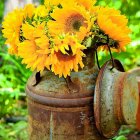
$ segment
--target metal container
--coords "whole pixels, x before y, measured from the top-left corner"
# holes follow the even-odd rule
[[[97,68],[94,64],[94,57],[95,53],[91,50],[86,50],[86,57],[84,60],[85,67],[77,72],[72,72],[70,77],[66,79],[62,78],[59,78],[49,71],[46,71],[39,76],[35,72],[29,79],[26,87],[26,91],[28,99],[29,121],[29,128],[30,140],[93,140],[103,140],[106,138],[111,138],[115,136],[119,130],[122,125],[128,125],[136,123],[136,116],[138,105],[139,98],[138,91],[138,85],[136,79],[137,76],[140,75],[140,70],[133,70],[125,73],[123,67],[118,60],[114,60],[114,69],[112,69],[112,61],[106,62],[102,67],[99,72]]]
[[[35,86],[33,86],[35,81],[35,73],[29,79],[26,87],[26,91],[28,99],[29,121],[29,128],[30,140],[66,140],[64,139],[71,140],[105,140],[99,133],[96,128],[94,118],[93,103],[93,99],[95,83],[97,77],[98,71],[97,67],[94,64],[94,52],[90,51],[85,53],[87,56],[84,61],[85,67],[78,72],[71,72],[71,79],[67,81],[63,78],[59,78],[49,71],[44,72],[41,76],[41,81]]]
[[[98,75],[98,77],[96,81],[96,85],[94,99],[94,112],[96,124],[98,130],[101,134],[107,138],[111,138],[115,136],[123,124],[124,125],[136,125],[136,116],[138,107],[139,97],[138,88],[138,84],[136,78],[139,73],[140,75],[140,69],[136,71],[136,69],[131,71],[125,72],[122,65],[119,61],[114,59],[114,64],[115,68],[111,70],[112,65],[112,61],[107,61],[101,69]]]
[[[136,126],[137,124],[137,128],[140,132],[140,67],[138,68],[137,68],[133,70],[131,70],[131,73],[134,73],[136,77],[138,85],[139,95],[139,102],[138,109],[136,117],[137,121]]]

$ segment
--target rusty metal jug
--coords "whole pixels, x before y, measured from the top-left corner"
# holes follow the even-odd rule
[[[29,123],[29,130],[30,140],[65,140],[63,139],[72,140],[103,140],[107,138],[113,137],[118,131],[121,126],[124,122],[124,119],[121,118],[119,114],[113,114],[118,113],[122,114],[119,109],[123,109],[124,113],[128,113],[129,109],[125,111],[125,107],[127,102],[123,102],[119,99],[124,99],[124,97],[120,98],[118,94],[111,93],[109,94],[113,96],[108,99],[109,93],[107,93],[106,98],[103,98],[104,92],[102,95],[103,90],[99,91],[102,81],[102,71],[104,71],[106,67],[106,63],[101,69],[100,72],[94,64],[94,58],[95,54],[91,49],[85,52],[87,57],[84,60],[85,67],[77,72],[71,72],[71,80],[67,81],[63,78],[59,78],[49,71],[44,72],[41,76],[41,80],[37,85],[33,86],[35,81],[35,72],[29,79],[26,87],[26,91],[28,99]],[[132,89],[134,89],[136,101],[131,97],[133,94],[128,94],[130,98],[126,98],[130,101],[129,102],[134,101],[134,111],[131,111],[132,115],[134,118],[130,117],[130,120],[127,120],[127,124],[135,121],[135,113],[137,107],[138,101],[137,88],[136,84],[132,84]],[[113,71],[118,70],[123,71],[123,68],[118,69],[118,61],[115,61],[115,67]],[[121,82],[118,75],[118,80],[112,81],[114,86],[116,82]],[[108,117],[108,107],[106,102],[111,102],[107,104],[113,106],[109,106],[110,112]],[[117,104],[113,104],[112,99],[116,100],[114,99],[118,100]],[[112,120],[113,122],[111,126],[114,130],[109,129],[110,123]],[[107,62],[107,66],[110,66],[110,62]],[[114,113],[112,108],[117,109]],[[124,74],[126,72],[119,72]],[[130,82],[128,78],[126,81]],[[113,115],[110,114],[112,110]],[[115,88],[119,91],[118,87]],[[121,94],[125,90],[122,90]],[[96,89],[94,88],[96,84]],[[110,75],[110,71],[108,76],[107,77]]]
[[[29,121],[29,128],[30,140],[66,140],[64,139],[71,140],[103,140],[104,138],[99,133],[96,128],[94,119],[93,104],[93,98],[96,78],[98,73],[98,69],[94,64],[94,52],[90,51],[86,52],[87,56],[84,61],[85,67],[77,72],[71,72],[71,83],[67,83],[64,78],[59,78],[49,71],[44,72],[41,76],[41,80],[35,87],[33,85],[35,78],[35,73],[29,79],[26,87],[26,91],[28,99]]]

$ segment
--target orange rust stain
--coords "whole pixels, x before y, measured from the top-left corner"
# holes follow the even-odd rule
[[[139,104],[137,114],[136,118],[137,116],[137,129],[140,130],[140,81],[138,82],[139,94]]]

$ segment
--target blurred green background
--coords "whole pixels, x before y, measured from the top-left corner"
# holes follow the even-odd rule
[[[27,113],[26,98],[25,93],[24,91],[26,82],[31,73],[29,70],[25,69],[25,66],[21,64],[21,60],[15,57],[8,54],[7,52],[7,48],[4,44],[5,40],[2,36],[1,29],[0,30],[0,140],[28,140],[27,127]],[[132,41],[131,44],[127,46],[127,51],[125,52],[117,53],[113,53],[113,56],[121,61],[124,66],[126,70],[128,70],[135,67],[140,66],[140,11],[140,1],[138,0],[98,0],[97,4],[99,5],[113,7],[116,9],[120,9],[122,13],[126,15],[129,21],[129,27],[131,28],[132,32],[131,37]],[[134,131],[130,129],[126,129],[121,131],[120,132],[117,137],[113,139],[120,140],[124,140],[126,139],[125,135],[129,133]],[[103,64],[106,60],[110,59],[110,55],[103,53],[105,52],[100,52],[99,55],[100,64]],[[1,27],[1,23],[3,19],[4,6],[5,2],[4,0],[0,0],[0,29]],[[43,0],[40,0],[41,3],[43,3]]]

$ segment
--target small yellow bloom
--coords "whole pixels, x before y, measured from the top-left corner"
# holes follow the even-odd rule
[[[35,17],[39,16],[40,17],[46,17],[47,16],[49,11],[48,10],[44,5],[41,5],[37,7],[35,11]]]
[[[44,4],[47,8],[51,9],[53,7],[58,7],[56,6],[61,5],[63,7],[65,5],[71,5],[71,7],[74,3],[74,0],[69,0],[71,1],[65,0],[45,0]]]
[[[35,26],[30,25],[27,23],[25,24],[24,24],[22,29],[23,31],[23,36],[28,40],[25,40],[22,42],[18,44],[18,53],[21,58],[23,58],[23,59],[22,63],[27,64],[27,68],[31,68],[32,71],[36,70],[37,71],[42,71],[46,68],[50,69],[50,63],[51,63],[49,55],[51,51],[50,50],[49,38],[46,36],[45,32],[45,28],[44,23],[39,23]],[[39,31],[39,33],[37,36],[37,32]],[[30,30],[27,32],[25,31]],[[30,31],[32,32],[29,32]]]
[[[24,17],[23,10],[19,9],[17,9],[11,12],[5,17],[3,23],[2,22],[3,31],[2,29],[3,35],[7,40],[6,39],[6,44],[9,44],[10,46],[9,51],[12,55],[13,54],[17,55],[17,46],[19,42],[20,32],[20,28],[22,24],[24,18],[22,17]]]
[[[31,40],[35,37],[33,35],[34,31],[34,27],[33,26],[26,22],[26,23],[22,25],[22,29],[21,27],[23,33],[23,37],[25,37],[25,39],[30,39]]]
[[[36,23],[33,22],[31,26],[28,22],[26,22],[22,25],[22,29],[21,27],[23,33],[23,37],[26,39],[32,40],[33,39],[41,36],[45,34],[46,33],[45,29],[45,25],[46,23],[45,22],[39,23],[40,22]]]
[[[29,4],[25,6],[24,9],[16,9],[11,12],[5,17],[3,23],[2,22],[3,31],[2,29],[3,35],[7,40],[6,39],[6,44],[9,44],[10,45],[9,49],[9,53],[12,54],[18,55],[18,49],[17,47],[20,42],[20,37],[21,27],[23,22],[27,17],[31,18],[33,16],[35,7],[31,4]],[[27,32],[29,32],[28,29]]]
[[[75,0],[76,3],[81,6],[81,5],[85,7],[86,9],[86,10],[90,11],[93,7],[93,6],[96,2],[96,0]]]
[[[43,23],[33,23],[34,26],[36,26],[36,30],[34,32],[34,37],[39,37],[45,34],[46,34],[46,22],[41,22]]]
[[[86,8],[86,10],[90,10],[92,7],[96,2],[96,0],[69,0],[71,1],[65,0],[45,0],[44,4],[45,4],[46,7],[58,6],[60,4],[62,7],[68,5],[72,7],[74,4],[77,4]]]
[[[27,4],[24,8],[23,10],[25,19],[27,17],[32,18],[33,14],[34,16],[35,10],[35,6],[32,4]]]
[[[45,0],[44,3],[44,4],[46,7],[55,6],[59,5],[63,0]]]
[[[69,54],[68,52],[71,51],[72,54],[75,55],[76,54],[76,50],[79,49],[83,50],[87,48],[83,45],[81,45],[76,36],[67,34],[62,37],[59,36],[55,37],[56,38],[52,41],[55,43],[55,48],[54,46],[55,51],[59,51],[58,50],[62,52],[64,54],[70,55]],[[68,47],[71,46],[70,48]]]
[[[56,44],[55,45],[52,49],[50,57],[51,57],[51,61],[52,65],[51,66],[51,70],[57,75],[58,73],[59,77],[63,76],[66,77],[71,74],[69,73],[73,70],[77,72],[79,67],[78,68],[79,64],[82,69],[84,66],[83,62],[82,61],[82,57],[86,56],[85,55],[82,51],[82,50],[86,49],[85,46],[81,45],[78,41],[75,36],[72,36],[67,34],[64,38],[60,39],[59,37],[54,40]]]

